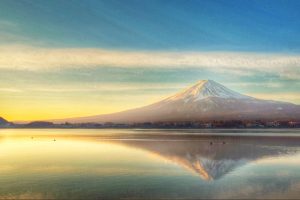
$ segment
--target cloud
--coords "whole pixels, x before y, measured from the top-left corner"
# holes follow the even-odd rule
[[[108,92],[130,91],[136,91],[141,90],[139,91],[152,90],[175,90],[175,91],[183,89],[185,85],[173,83],[137,83],[139,84],[131,83],[122,84],[114,83],[106,83],[88,84],[84,84],[75,84],[41,85],[42,84],[34,85],[26,85],[11,87],[6,87],[0,88],[0,92],[10,93],[33,92],[59,93],[63,93],[84,92],[105,92],[110,91]]]
[[[0,92],[5,92],[14,93],[18,93],[23,91],[17,88],[0,88]]]
[[[290,54],[279,54],[228,52],[197,52],[183,51],[179,52],[151,51],[128,51],[86,48],[39,48],[28,46],[17,46],[0,46],[0,69],[33,70],[49,70],[67,68],[111,67],[140,68],[195,68],[206,69],[222,73],[230,73],[242,75],[249,75],[257,73],[267,73],[274,74],[282,78],[291,79],[300,79],[300,55]]]
[[[6,20],[0,20],[0,44],[2,44],[2,48],[0,45],[1,53],[0,51],[0,55],[4,49],[5,50],[7,47],[9,48],[13,44],[17,45],[18,44],[29,44],[39,45],[44,44],[40,41],[34,40],[19,33],[22,33],[22,30],[20,25],[14,22]],[[9,46],[4,46],[3,48],[3,45],[9,45]]]
[[[119,92],[139,91],[143,92],[140,94],[144,95],[146,91],[155,91],[157,92],[162,91],[164,92],[169,91],[169,95],[184,89],[191,85],[184,83],[124,83],[92,83],[68,84],[64,83],[55,85],[41,84],[34,85],[28,84],[11,87],[0,87],[0,93],[18,93],[22,95],[34,92],[43,93],[48,93],[52,95],[56,93],[58,94],[77,93],[102,93],[113,92],[117,95],[119,95]],[[246,93],[247,95],[261,99],[270,100],[275,100],[288,102],[292,102],[298,104],[300,103],[300,93],[290,92],[274,91],[271,93]],[[238,85],[244,87],[252,87],[252,86],[273,88],[282,87],[281,83],[263,83],[243,82],[238,83],[231,83],[225,84],[229,86],[234,86]],[[165,96],[157,96],[162,98]]]
[[[273,88],[283,88],[285,86],[284,83],[280,82],[235,82],[231,83],[229,83],[225,84],[228,86],[232,86],[249,87],[256,87]],[[297,82],[296,84],[298,85]]]
[[[249,93],[248,95],[261,99],[271,100],[275,100],[289,102],[293,102],[299,104],[300,102],[300,93],[290,93],[279,92],[275,93]]]

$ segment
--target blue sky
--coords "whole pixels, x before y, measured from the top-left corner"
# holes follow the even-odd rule
[[[81,1],[77,0],[61,1],[0,0],[0,108],[3,112],[2,116],[12,120],[43,119],[61,117],[69,117],[113,112],[147,104],[167,96],[201,79],[213,79],[237,91],[261,98],[281,100],[300,103],[300,36],[300,1],[255,0],[197,0],[166,0],[156,1],[135,0]]]
[[[111,0],[104,1],[90,0],[85,1],[75,0],[66,1],[54,0],[48,1],[0,0],[0,15],[1,21],[7,21],[17,26],[16,30],[6,30],[12,34],[19,35],[34,43],[42,43],[47,46],[72,47],[92,47],[134,49],[209,50],[276,51],[289,51],[298,52],[300,48],[300,11],[300,1],[261,0],[257,1],[243,0],[230,0],[194,1],[174,0],[170,1],[164,0],[159,1],[155,0],[148,1],[132,0],[121,1]]]

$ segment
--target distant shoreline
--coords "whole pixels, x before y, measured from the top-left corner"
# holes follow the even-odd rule
[[[35,128],[58,129],[56,128],[65,129],[200,129],[263,129],[279,129],[288,128],[292,129],[296,128],[300,128],[300,120],[243,120],[229,120],[197,121],[180,121],[174,122],[170,121],[152,122],[143,122],[121,123],[108,122],[102,123],[91,122],[77,123],[71,123],[67,122],[63,123],[55,123],[48,121],[35,121],[24,124],[19,124],[2,120],[3,121],[2,125],[0,122],[0,128],[15,128],[19,129],[30,128]]]
[[[244,128],[238,127],[219,127],[205,128],[185,127],[96,127],[98,128],[92,127],[62,127],[58,126],[50,127],[21,127],[15,126],[17,127],[0,127],[0,131],[2,129],[85,129],[89,130],[92,129],[96,130],[107,129],[117,129],[132,130],[136,129],[145,130],[273,130],[279,130],[284,129],[295,130],[299,129],[300,131],[300,127],[242,127]]]

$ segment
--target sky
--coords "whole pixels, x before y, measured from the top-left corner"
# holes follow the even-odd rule
[[[0,0],[0,116],[12,121],[27,120],[41,120],[94,115],[115,112],[149,104],[162,99],[202,79],[212,79],[236,91],[259,98],[287,101],[300,104],[300,1],[294,0],[171,0],[105,0],[70,0],[66,1],[56,0],[47,1],[15,0]]]

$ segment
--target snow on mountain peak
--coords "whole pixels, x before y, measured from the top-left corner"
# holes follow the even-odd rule
[[[186,102],[193,100],[191,101],[196,101],[204,99],[208,97],[230,98],[239,99],[247,99],[251,98],[251,97],[238,93],[212,80],[200,80],[194,85],[168,98],[167,100],[183,100]]]

